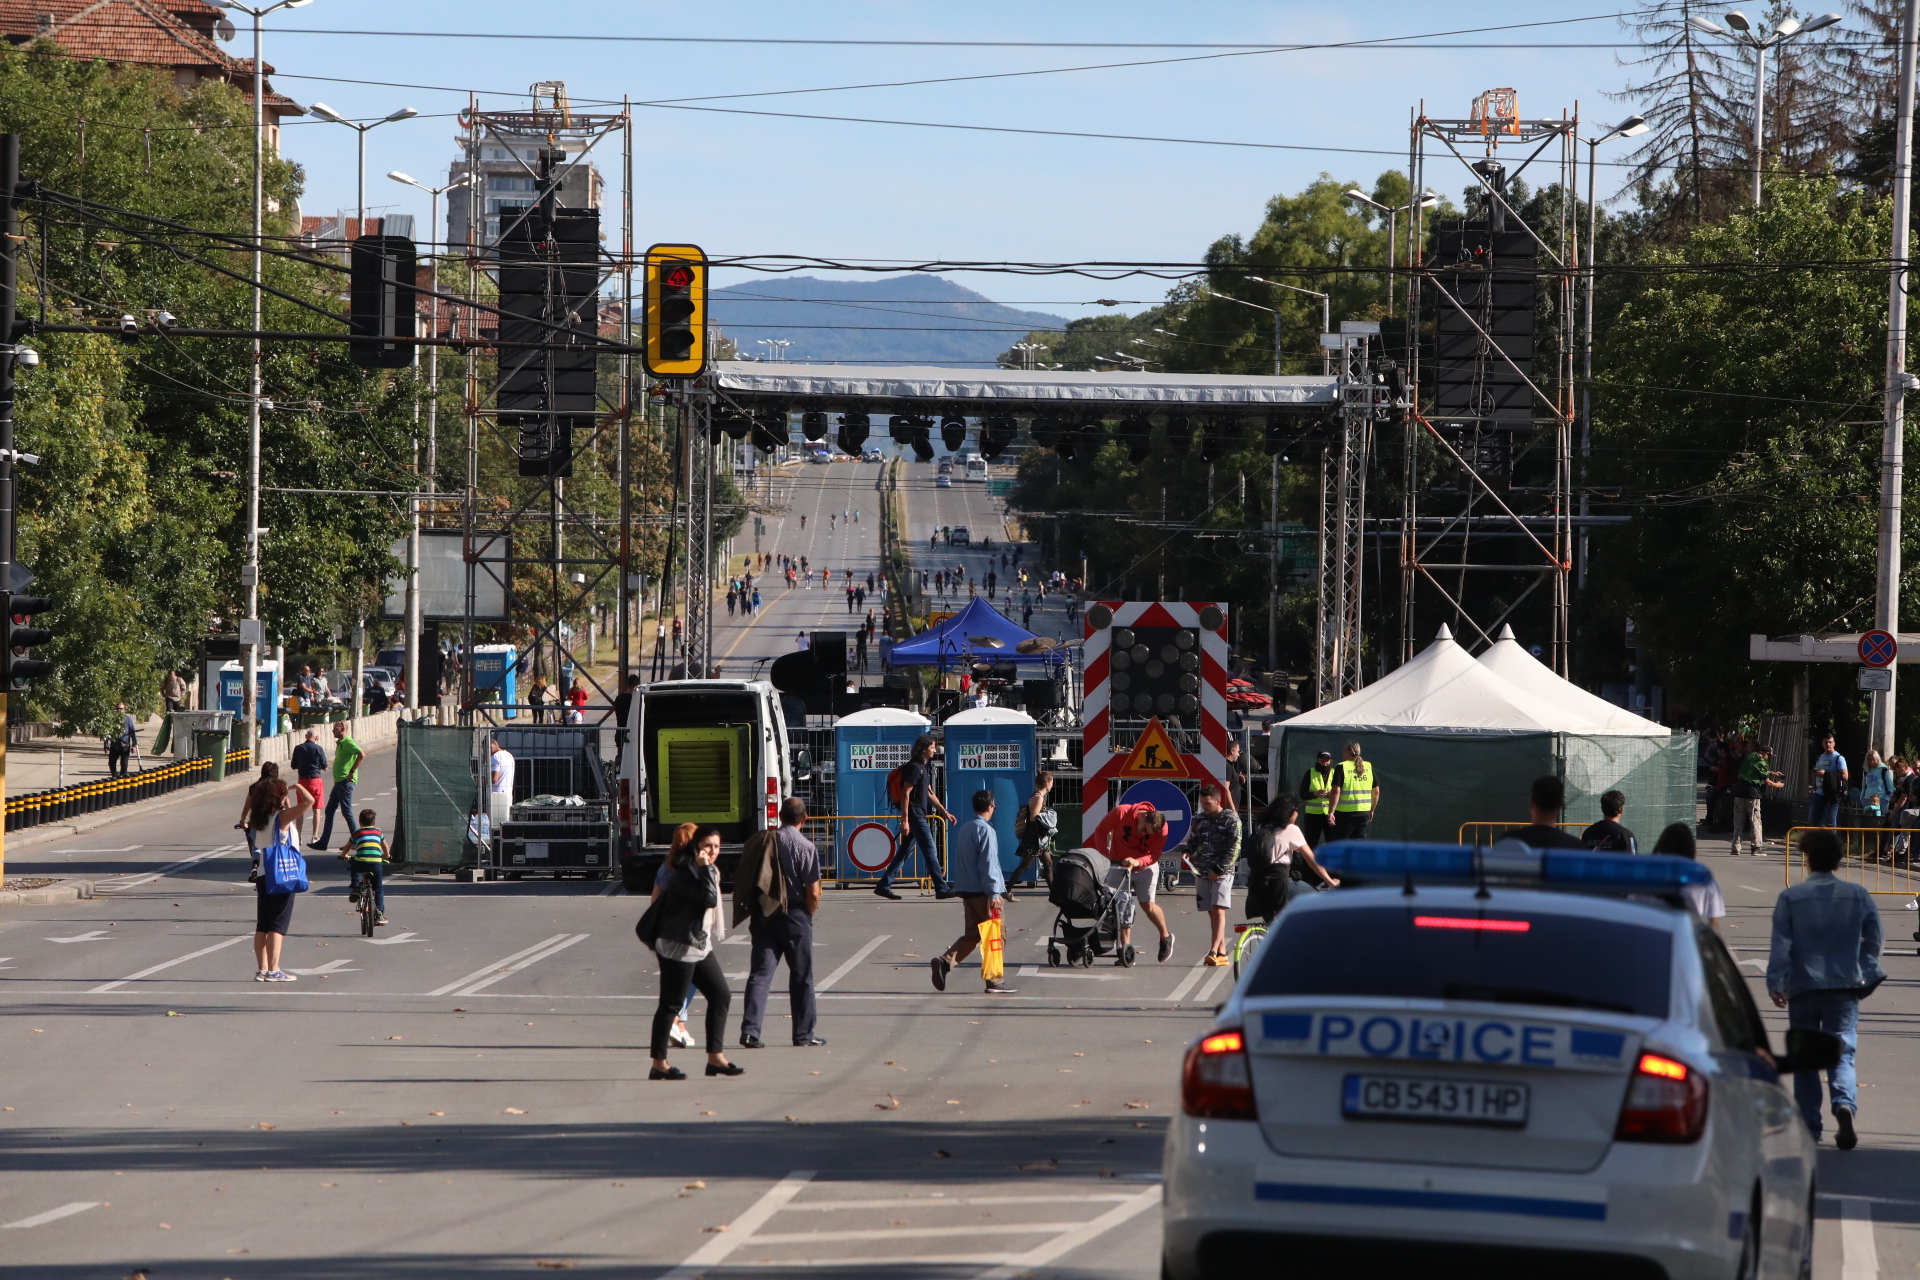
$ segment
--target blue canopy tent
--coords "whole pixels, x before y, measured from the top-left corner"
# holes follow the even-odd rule
[[[943,669],[964,665],[966,661],[1020,662],[1044,665],[1061,661],[1058,652],[1025,654],[1016,651],[1020,643],[1037,638],[1033,633],[1012,622],[984,599],[975,596],[957,615],[906,641],[894,644],[888,657],[892,666],[935,665]],[[975,637],[988,637],[1000,641],[1000,647],[976,642]]]

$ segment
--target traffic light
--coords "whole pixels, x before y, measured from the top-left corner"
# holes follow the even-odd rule
[[[30,651],[34,646],[46,644],[53,639],[52,632],[32,626],[34,616],[52,607],[52,601],[41,597],[13,594],[8,596],[7,640],[4,656],[5,672],[0,674],[5,692],[23,692],[29,689],[33,679],[52,675],[53,667],[50,662],[30,658]]]
[[[1200,632],[1198,628],[1164,627],[1115,627],[1111,630],[1109,651],[1111,706],[1113,714],[1139,717],[1186,718],[1196,715],[1200,707]]]
[[[713,414],[713,422],[725,435],[735,440],[742,440],[747,438],[754,428],[753,420],[744,413],[734,410],[722,410],[716,409]]]
[[[644,366],[653,377],[693,378],[705,370],[707,340],[707,259],[698,246],[660,244],[647,250],[643,300]]]
[[[1231,449],[1239,432],[1237,420],[1229,417],[1211,417],[1206,420],[1199,455],[1201,461],[1211,464],[1221,460]]]
[[[939,424],[943,444],[950,453],[958,452],[964,443],[967,429],[964,417],[954,416],[944,416]]]
[[[1184,414],[1171,414],[1166,420],[1166,434],[1170,450],[1176,455],[1183,456],[1187,454],[1192,440],[1193,429],[1190,417]]]
[[[849,413],[840,415],[840,425],[837,437],[837,442],[842,453],[859,456],[870,432],[870,419],[866,413]]]
[[[405,236],[361,236],[350,243],[349,299],[350,357],[354,364],[370,368],[405,368],[414,363],[416,345],[390,339],[416,337],[416,293],[417,254],[414,242]]]
[[[804,437],[809,441],[820,441],[826,438],[828,429],[827,416],[823,411],[810,410],[803,413],[801,417],[801,426]]]
[[[1014,441],[1018,430],[1018,423],[1010,414],[992,414],[983,419],[980,435],[980,447],[983,457],[990,459],[997,457]]]
[[[1061,438],[1061,422],[1051,414],[1040,414],[1031,419],[1030,432],[1035,445],[1043,450],[1056,448]]]
[[[763,452],[771,453],[789,443],[788,412],[784,409],[762,410],[753,420],[752,437],[754,446]]]
[[[1266,419],[1264,431],[1264,452],[1270,456],[1280,456],[1283,452],[1286,444],[1288,419],[1281,414],[1270,414]]]
[[[1128,448],[1130,459],[1135,463],[1145,462],[1151,450],[1151,423],[1147,417],[1131,414],[1120,422],[1116,436]]]

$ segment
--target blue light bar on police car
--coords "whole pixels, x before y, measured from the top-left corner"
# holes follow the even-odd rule
[[[1344,881],[1362,883],[1469,884],[1489,883],[1625,893],[1671,894],[1687,886],[1711,883],[1710,869],[1691,859],[1665,855],[1642,855],[1566,850],[1537,850],[1511,840],[1492,847],[1359,840],[1339,841],[1325,846],[1315,854],[1324,868]]]

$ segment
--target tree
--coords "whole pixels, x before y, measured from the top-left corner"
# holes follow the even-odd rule
[[[1774,186],[1765,205],[1698,228],[1676,247],[1643,247],[1632,264],[1628,297],[1604,338],[1596,403],[1595,478],[1630,524],[1594,533],[1595,589],[1610,613],[1631,616],[1664,675],[1669,697],[1709,715],[1736,716],[1779,701],[1784,674],[1746,661],[1747,635],[1853,629],[1871,625],[1877,516],[1879,411],[1885,329],[1884,247],[1889,236],[1887,203],[1822,179]]]

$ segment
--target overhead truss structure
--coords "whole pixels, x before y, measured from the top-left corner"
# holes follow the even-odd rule
[[[1555,119],[1521,120],[1513,90],[1496,88],[1476,99],[1469,119],[1435,119],[1420,111],[1410,127],[1411,190],[1443,189],[1463,174],[1473,191],[1465,217],[1440,219],[1415,200],[1404,266],[1409,276],[1407,332],[1432,336],[1409,347],[1421,408],[1406,416],[1402,513],[1399,529],[1401,587],[1399,661],[1409,659],[1444,620],[1468,647],[1490,645],[1504,623],[1543,592],[1547,599],[1546,660],[1560,674],[1567,674],[1570,626],[1569,574],[1572,561],[1571,456],[1574,392],[1573,288],[1581,252],[1577,209],[1570,197],[1530,223],[1515,204],[1515,181],[1576,192],[1578,112]]]

